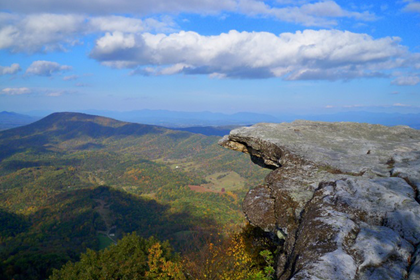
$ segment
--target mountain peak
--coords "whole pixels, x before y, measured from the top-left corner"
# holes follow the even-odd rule
[[[130,123],[120,121],[110,118],[99,116],[82,113],[68,112],[57,112],[53,113],[42,119],[38,122],[52,123],[64,121],[67,122],[92,122],[103,126],[112,127],[121,127]]]
[[[60,112],[51,114],[44,118],[28,125],[0,132],[0,139],[5,138],[12,137],[16,139],[24,137],[41,137],[48,139],[55,139],[55,141],[62,141],[80,137],[101,138],[106,138],[116,136],[143,135],[149,133],[163,133],[168,130],[155,126],[131,123],[119,121],[114,119],[81,113],[65,112]]]

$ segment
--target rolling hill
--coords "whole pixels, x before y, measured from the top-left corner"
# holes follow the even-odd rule
[[[240,202],[250,185],[260,182],[267,172],[251,163],[247,156],[224,149],[217,145],[218,137],[171,130],[160,127],[122,122],[107,118],[79,113],[56,113],[28,125],[0,132],[0,244],[0,275],[5,279],[44,279],[51,271],[69,260],[77,260],[80,253],[89,248],[97,250],[104,247],[132,231],[136,231],[145,237],[155,235],[162,239],[169,239],[177,249],[196,231],[227,231],[244,221],[240,208]]]

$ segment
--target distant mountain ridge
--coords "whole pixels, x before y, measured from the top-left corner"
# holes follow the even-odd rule
[[[328,114],[304,114],[300,115],[290,114],[283,114],[280,112],[277,114],[265,114],[246,112],[242,112],[233,114],[229,114],[206,112],[182,112],[163,110],[143,110],[124,112],[102,111],[89,110],[82,112],[114,118],[120,120],[161,126],[173,128],[208,127],[233,126],[241,126],[250,125],[263,122],[266,123],[272,123],[291,122],[295,120],[306,120],[336,122],[352,122],[376,124],[380,124],[388,126],[402,125],[406,125],[420,130],[420,114],[387,113],[360,111],[341,112]]]
[[[122,112],[90,110],[82,111],[80,112],[91,114],[104,116],[114,118],[119,120],[133,122],[156,125],[168,127],[182,127],[215,126],[240,125],[245,125],[254,124],[260,122],[276,122],[280,121],[276,117],[266,114],[243,112],[232,114],[215,113],[206,111],[202,112],[187,112],[163,110],[149,110],[141,110]]]
[[[376,124],[380,124],[388,126],[402,125],[406,125],[416,129],[420,129],[420,114],[384,113],[360,111],[343,112],[327,114],[310,114],[304,115],[282,114],[280,113],[271,115],[245,112],[233,114],[229,114],[206,112],[185,112],[162,110],[142,110],[122,112],[112,111],[91,110],[79,111],[79,113],[101,116],[127,122],[154,125],[165,127],[172,129],[181,130],[208,135],[214,135],[221,136],[224,132],[228,132],[231,127],[245,126],[263,122],[272,123],[291,122],[298,119],[303,120],[323,121],[332,122],[352,122]],[[0,112],[0,130],[8,129],[20,126],[26,125],[40,119],[40,117],[35,117],[9,112]],[[38,114],[41,112],[33,112]]]
[[[355,122],[360,123],[381,124],[387,126],[406,125],[416,129],[420,129],[420,114],[416,114],[386,113],[368,112],[364,111],[360,111],[356,112],[343,112],[331,114],[298,116],[294,117],[291,121],[298,119],[310,120],[315,121],[338,122]]]
[[[181,131],[185,131],[197,134],[202,134],[208,136],[218,136],[222,137],[229,134],[231,130],[243,126],[235,125],[237,126],[231,125],[233,126],[208,127],[210,126],[199,127],[201,126],[190,127],[180,128],[179,127],[169,128],[169,129]]]
[[[3,130],[12,128],[28,124],[37,120],[39,120],[39,118],[26,115],[20,114],[14,112],[2,111],[4,112],[0,112],[0,130]]]

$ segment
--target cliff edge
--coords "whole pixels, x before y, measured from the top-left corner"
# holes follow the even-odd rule
[[[265,178],[265,182],[249,191],[243,203],[243,210],[250,223],[272,233],[279,245],[279,254],[277,262],[277,279],[420,279],[420,131],[403,126],[389,127],[355,123],[333,123],[296,121],[292,123],[272,124],[259,124],[234,130],[219,142],[224,147],[250,154],[252,161],[273,171]]]

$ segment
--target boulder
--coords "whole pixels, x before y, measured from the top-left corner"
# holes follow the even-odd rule
[[[252,162],[273,170],[261,185],[249,191],[243,203],[243,210],[250,223],[284,240],[277,256],[277,279],[420,279],[420,204],[420,131],[404,126],[390,127],[356,123],[334,123],[303,121],[296,121],[291,123],[273,124],[262,124],[236,129],[220,140],[220,144],[227,148],[250,154]]]

